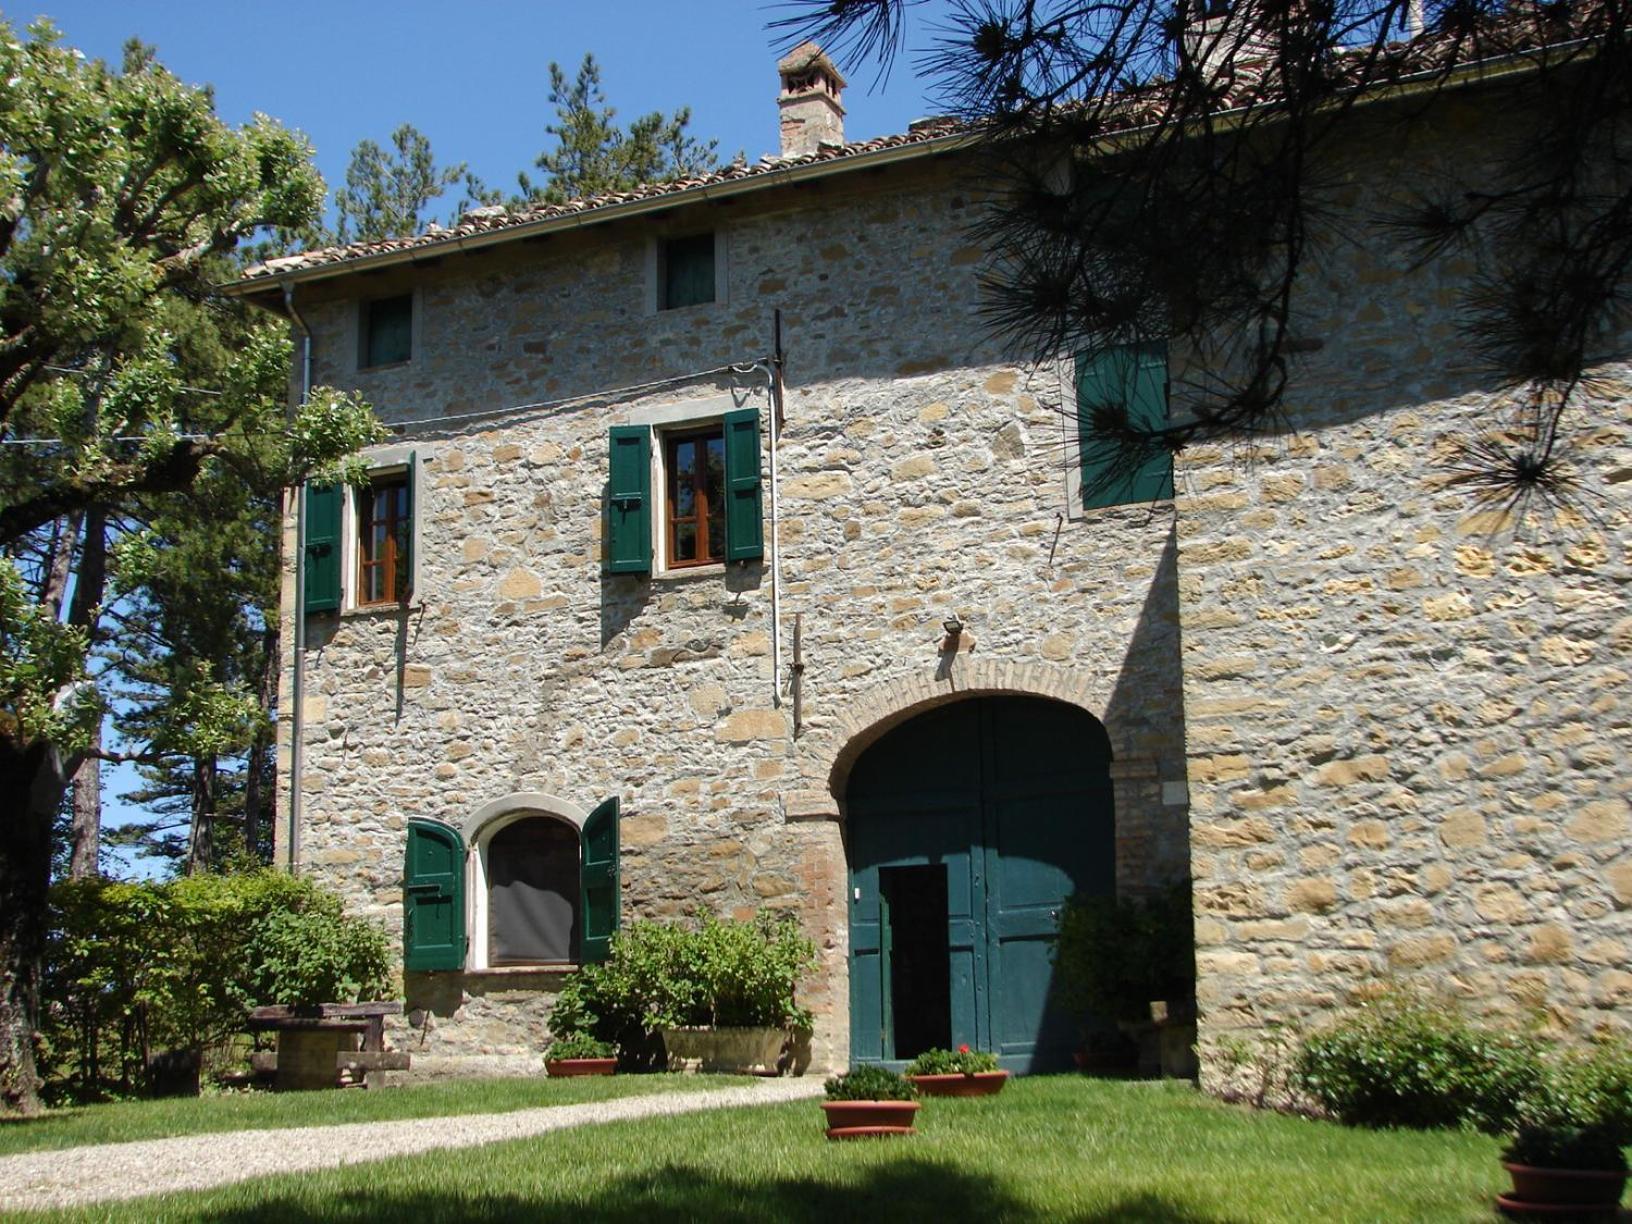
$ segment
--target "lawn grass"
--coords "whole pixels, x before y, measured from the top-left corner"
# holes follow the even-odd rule
[[[502,1112],[651,1093],[719,1087],[742,1082],[733,1078],[666,1075],[634,1075],[549,1079],[542,1076],[456,1080],[387,1089],[289,1093],[258,1091],[215,1094],[194,1098],[121,1102],[65,1108],[31,1119],[0,1119],[0,1156],[21,1152],[202,1133]]]
[[[525,1140],[90,1208],[81,1212],[17,1216],[33,1220],[201,1221],[276,1224],[415,1219],[503,1222],[707,1220],[711,1224],[782,1220],[823,1224],[858,1218],[970,1221],[1034,1220],[1144,1224],[1269,1224],[1316,1221],[1490,1221],[1492,1197],[1505,1182],[1492,1138],[1452,1132],[1368,1132],[1217,1104],[1178,1084],[1129,1084],[1058,1077],[1015,1081],[995,1100],[931,1100],[922,1110],[918,1137],[839,1144],[826,1142],[815,1101],[585,1127]]]

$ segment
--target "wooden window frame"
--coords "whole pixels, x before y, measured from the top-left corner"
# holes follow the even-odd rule
[[[730,541],[725,538],[725,514],[724,499],[729,491],[724,486],[723,470],[721,488],[722,548],[719,556],[708,555],[710,518],[708,502],[706,448],[707,441],[717,439],[723,450],[725,443],[724,422],[714,422],[710,424],[662,432],[664,563],[666,569],[685,569],[724,564]],[[692,487],[696,512],[692,515],[676,517],[677,469],[675,450],[679,445],[692,441],[704,443],[699,449],[700,462],[695,467]],[[699,557],[682,561],[677,557],[676,526],[690,522],[695,523]]]
[[[357,489],[356,535],[357,581],[355,605],[361,609],[399,605],[407,602],[411,595],[414,512],[410,474],[407,470],[374,475],[366,489]],[[386,488],[400,489],[404,497],[392,499],[384,540],[385,557],[373,556],[374,510],[377,492]],[[368,598],[370,569],[379,568],[382,575],[381,589],[387,593],[379,598]],[[406,556],[398,545],[404,533],[407,539]]]

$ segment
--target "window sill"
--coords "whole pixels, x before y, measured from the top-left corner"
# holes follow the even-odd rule
[[[349,606],[341,610],[339,614],[342,619],[363,618],[410,614],[424,611],[427,604],[422,600],[405,603],[384,603]]]
[[[652,581],[665,581],[701,578],[721,578],[727,573],[730,563],[724,562],[667,568],[653,571]]]
[[[501,978],[560,975],[576,973],[581,966],[575,962],[553,962],[533,965],[510,965],[482,968],[469,968],[462,971],[465,977],[488,977]]]
[[[356,374],[372,374],[377,372],[401,370],[410,367],[413,363],[413,358],[405,360],[374,365],[359,365],[356,370]]]

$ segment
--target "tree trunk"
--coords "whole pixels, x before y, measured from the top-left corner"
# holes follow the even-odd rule
[[[213,754],[193,758],[192,813],[187,859],[185,869],[187,876],[211,869],[214,858],[213,846],[216,800],[216,759]]]
[[[94,756],[86,756],[73,776],[71,839],[69,875],[73,880],[91,878],[99,874],[99,853],[102,806],[101,791],[101,760]],[[102,735],[100,724],[93,737],[91,746],[93,751],[101,747]]]
[[[264,721],[257,730],[248,754],[244,807],[244,837],[247,851],[258,861],[267,862],[259,853],[260,832],[275,819],[275,787],[266,787],[265,778],[271,764],[275,735],[274,711],[280,666],[280,632],[275,622],[266,627],[263,633],[261,669],[258,688],[258,703]]]
[[[53,617],[60,616],[83,518],[81,511],[58,520],[53,533],[49,563],[46,569],[46,585],[40,602],[49,608]]]
[[[29,1114],[39,1110],[34,1040],[39,1008],[40,974],[45,945],[47,896],[50,882],[53,820],[66,792],[67,780],[64,764],[53,747],[41,741],[22,749],[13,741],[0,736],[0,793],[15,803],[11,815],[0,824],[0,1112]]]

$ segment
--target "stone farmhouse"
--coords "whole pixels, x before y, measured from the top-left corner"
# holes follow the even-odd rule
[[[478,209],[451,230],[282,258],[251,271],[235,292],[290,319],[298,342],[293,394],[318,383],[360,390],[397,434],[367,454],[368,487],[304,490],[287,513],[278,859],[330,885],[402,939],[407,1010],[394,1039],[420,1059],[535,1068],[555,989],[632,917],[791,909],[820,947],[821,967],[800,1000],[815,1011],[812,1064],[831,1068],[966,1041],[1020,1070],[1067,1066],[1078,1033],[1049,1003],[1053,924],[1069,894],[1141,893],[1193,879],[1201,1052],[1279,1021],[1314,1022],[1371,984],[1416,976],[1486,1012],[1535,1015],[1574,1033],[1625,1024],[1632,999],[1632,679],[1632,352],[1624,342],[1596,374],[1604,403],[1581,452],[1599,516],[1556,543],[1527,543],[1442,481],[1434,457],[1501,414],[1503,399],[1468,357],[1453,312],[1466,268],[1447,260],[1418,271],[1398,238],[1372,226],[1384,193],[1486,140],[1504,123],[1500,88],[1474,85],[1444,97],[1407,139],[1359,143],[1341,168],[1349,211],[1295,306],[1310,348],[1295,366],[1291,429],[1247,448],[1197,447],[1106,488],[1076,436],[1076,407],[1110,393],[1162,414],[1170,381],[1198,375],[1176,349],[1017,365],[981,321],[968,134],[946,121],[846,144],[840,70],[808,44],[781,63],[780,155],[629,193],[516,211]]]

